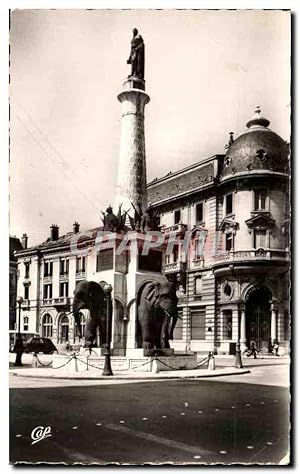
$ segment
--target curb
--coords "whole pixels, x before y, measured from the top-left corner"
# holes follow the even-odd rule
[[[49,379],[53,380],[57,379],[70,380],[129,380],[138,380],[142,381],[153,380],[180,379],[190,379],[207,378],[223,376],[240,375],[252,372],[248,369],[236,369],[236,371],[224,371],[224,373],[217,372],[217,373],[198,374],[166,375],[152,375],[147,377],[139,376],[133,376],[133,374],[127,375],[100,376],[96,377],[87,376],[85,377],[81,376],[55,375],[46,375],[26,374],[18,373],[11,371],[11,374],[18,377],[28,378]]]

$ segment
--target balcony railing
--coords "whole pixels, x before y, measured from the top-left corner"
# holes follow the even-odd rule
[[[44,283],[51,282],[52,280],[52,275],[44,275],[43,279]]]
[[[76,270],[76,278],[85,277],[86,275],[86,270]]]
[[[60,280],[67,280],[69,277],[69,272],[65,271],[66,272],[60,272],[59,277]]]
[[[264,249],[260,249],[245,251],[229,251],[223,254],[212,257],[213,263],[214,264],[224,263],[228,262],[237,261],[246,261],[253,260],[257,261],[262,260],[274,260],[289,261],[289,253],[284,250],[276,250]]]
[[[71,298],[69,297],[60,297],[56,298],[44,298],[43,301],[43,305],[46,306],[63,306],[70,305],[71,303]]]
[[[161,229],[164,234],[180,233],[184,233],[187,229],[187,225],[183,224],[177,224],[170,226],[166,227],[162,227]]]
[[[21,305],[23,310],[25,309],[29,309],[30,307],[30,300],[28,299],[24,299]]]
[[[186,265],[184,262],[178,261],[177,262],[169,263],[164,265],[164,272],[167,273],[180,272],[185,270]]]
[[[199,259],[195,259],[190,262],[190,268],[192,269],[196,269],[203,268],[204,266],[204,258],[197,258]]]

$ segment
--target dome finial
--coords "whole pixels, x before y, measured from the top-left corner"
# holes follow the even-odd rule
[[[256,106],[254,115],[253,116],[246,124],[246,125],[248,128],[253,127],[257,127],[257,126],[266,128],[267,127],[269,126],[270,122],[269,120],[262,116],[261,115],[261,108],[258,104],[258,106]]]

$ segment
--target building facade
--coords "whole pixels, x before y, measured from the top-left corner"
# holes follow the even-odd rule
[[[226,152],[203,160],[184,169],[148,183],[148,202],[159,212],[161,229],[166,239],[175,241],[170,254],[163,250],[162,261],[152,258],[145,259],[140,255],[116,254],[118,238],[106,249],[99,250],[95,244],[100,227],[82,233],[75,222],[72,232],[60,237],[58,227],[52,224],[49,238],[42,244],[16,252],[18,263],[18,296],[23,296],[21,330],[27,325],[29,330],[51,338],[56,345],[76,342],[74,319],[71,313],[73,292],[78,281],[84,279],[110,283],[113,288],[113,348],[116,354],[137,347],[136,300],[143,285],[151,279],[159,281],[163,274],[178,282],[178,307],[180,316],[175,331],[173,346],[176,350],[206,352],[213,349],[216,353],[233,353],[238,339],[245,348],[253,338],[262,347],[267,347],[269,341],[277,339],[282,347],[288,346],[290,320],[289,281],[289,145],[269,129],[269,123],[257,108],[254,116],[247,124],[247,130],[234,140],[231,134]],[[75,237],[80,251],[76,254],[71,250]],[[82,310],[83,333],[87,314]],[[187,248],[187,235],[190,240]]]
[[[253,118],[247,122],[247,131],[233,141],[232,133],[225,154],[215,156],[180,171],[152,181],[147,188],[150,204],[160,212],[162,229],[169,234],[182,234],[182,241],[174,249],[173,255],[167,255],[164,264],[164,273],[182,282],[184,288],[179,299],[179,307],[183,316],[182,324],[178,327],[174,346],[179,349],[188,348],[198,351],[213,350],[218,353],[234,353],[236,341],[240,338],[242,347],[249,346],[250,339],[255,339],[259,347],[267,347],[269,341],[278,340],[281,346],[288,347],[290,319],[289,306],[289,147],[280,137],[269,129],[269,121],[262,116],[258,107]],[[186,231],[191,231],[194,236],[194,243],[201,239],[200,246],[194,246],[194,252],[180,256]]]

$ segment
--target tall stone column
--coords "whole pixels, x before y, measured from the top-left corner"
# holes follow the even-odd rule
[[[146,167],[145,147],[144,124],[144,111],[145,105],[151,100],[144,90],[145,86],[145,80],[130,77],[123,83],[123,91],[117,96],[122,105],[121,137],[116,195],[115,205],[116,211],[122,203],[122,210],[131,210],[129,214],[133,215],[132,202],[135,206],[140,205],[144,211],[147,206]]]

